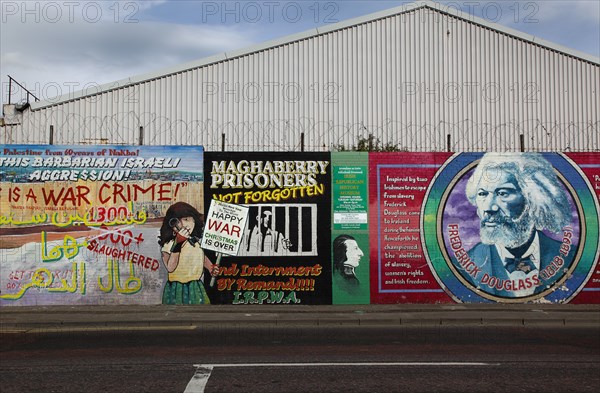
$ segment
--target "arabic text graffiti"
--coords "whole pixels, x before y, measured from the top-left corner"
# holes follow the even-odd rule
[[[30,282],[23,285],[19,285],[19,291],[15,293],[0,294],[0,299],[13,300],[21,299],[29,289],[34,288],[43,289],[51,293],[56,292],[63,293],[67,292],[74,293],[79,290],[81,294],[85,294],[86,290],[86,266],[84,262],[73,262],[72,267],[71,282],[69,283],[66,278],[61,278],[59,274],[55,274],[47,268],[37,268],[31,275]]]

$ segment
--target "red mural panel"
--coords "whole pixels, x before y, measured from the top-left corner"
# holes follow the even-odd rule
[[[371,153],[370,161],[369,193],[370,197],[371,275],[371,303],[422,303],[453,302],[440,286],[428,265],[423,249],[423,242],[421,230],[421,211],[430,183],[440,167],[451,154],[447,153]]]
[[[371,303],[448,303],[455,302],[476,303],[600,303],[599,233],[600,153],[508,153],[374,153],[369,156],[370,273]]]
[[[585,175],[595,193],[597,200],[600,201],[600,163],[598,159],[599,155],[598,153],[583,152],[581,153],[571,153],[565,154],[570,158],[577,163],[580,169]],[[590,277],[585,287],[585,290],[581,291],[577,297],[575,297],[571,303],[578,304],[584,304],[597,303],[600,292],[600,262],[598,262],[590,273]],[[596,228],[596,233],[598,233],[598,228]]]

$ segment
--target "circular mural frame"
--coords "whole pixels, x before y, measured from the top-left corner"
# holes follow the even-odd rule
[[[465,266],[466,254],[473,244],[473,240],[459,251],[462,264],[458,263],[454,247],[462,240],[457,234],[449,244],[449,210],[456,209],[455,202],[460,199],[457,195],[463,194],[463,202],[467,200],[464,194],[465,183],[473,170],[478,164],[485,153],[459,153],[448,159],[440,169],[430,185],[423,208],[422,217],[423,248],[429,265],[440,286],[457,302],[485,302],[508,303],[543,302],[568,302],[584,287],[592,273],[600,252],[598,238],[599,207],[596,197],[587,178],[569,158],[559,153],[540,153],[541,156],[551,164],[568,197],[571,208],[571,225],[558,236],[551,234],[555,241],[561,241],[561,247],[569,247],[569,266],[561,266],[553,275],[551,283],[536,288],[536,292],[523,295],[508,296],[504,294],[499,295],[474,282],[466,274]],[[466,214],[466,219],[473,221],[477,217],[476,224],[479,229],[479,220],[474,206],[470,205],[470,210],[465,206],[459,206],[461,215]],[[569,239],[576,239],[577,245]],[[475,224],[471,223],[471,233]],[[588,228],[594,228],[590,234]],[[455,227],[458,234],[459,226]],[[507,155],[520,153],[506,153]]]

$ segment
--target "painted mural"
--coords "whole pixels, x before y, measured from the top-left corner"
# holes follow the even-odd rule
[[[332,153],[332,208],[333,212],[332,239],[332,298],[333,304],[370,304],[369,263],[368,200],[368,153]]]
[[[371,225],[371,236],[378,239],[378,247],[371,253],[371,271],[373,303],[406,302],[554,302],[599,302],[600,289],[598,220],[599,154],[519,153],[466,153],[453,155],[445,153],[416,153],[412,154],[371,154],[372,178],[371,199],[378,209],[371,215],[376,225]]]
[[[184,302],[203,303],[202,288],[196,285],[194,291],[170,287],[175,280],[202,282],[203,268],[202,253],[193,240],[203,225],[203,151],[201,147],[86,146],[12,145],[2,147],[0,158],[0,305],[149,304]],[[168,258],[177,246],[181,253],[179,266]],[[193,251],[199,255],[185,257]]]
[[[0,147],[0,306],[142,304],[224,304],[228,305],[438,303],[600,303],[600,153],[386,153],[204,152],[201,146],[100,146],[8,145]]]
[[[331,169],[329,153],[286,153],[231,152],[227,153],[206,153],[205,170],[205,206],[209,205],[212,199],[248,207],[248,215],[237,256],[223,255],[217,283],[209,289],[209,295],[215,304],[331,304],[330,230],[331,226]]]

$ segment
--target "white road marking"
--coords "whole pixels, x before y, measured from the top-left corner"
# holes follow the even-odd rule
[[[428,366],[496,366],[501,363],[467,362],[375,362],[371,363],[244,363],[214,364],[194,364],[197,369],[194,375],[188,384],[184,393],[203,393],[213,369],[219,367],[223,368],[244,367],[312,367],[335,366]]]
[[[119,326],[91,326],[73,327],[66,326],[58,327],[39,328],[27,329],[0,329],[0,333],[5,334],[24,334],[22,333],[31,334],[49,333],[64,332],[89,332],[112,331],[129,331],[134,330],[138,331],[153,330],[193,330],[197,328],[197,325],[180,326],[176,325],[154,326],[129,326],[125,325]]]
[[[340,362],[342,363],[250,363],[210,364],[196,364],[195,367],[209,367],[213,368],[220,367],[228,368],[237,367],[307,367],[338,366],[496,366],[501,364],[499,363],[471,362],[370,362],[358,363],[354,362],[350,363],[346,363]]]
[[[207,383],[210,377],[213,367],[211,366],[204,366],[196,365],[197,369],[194,375],[186,387],[184,393],[203,393]]]

